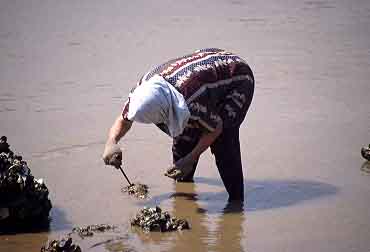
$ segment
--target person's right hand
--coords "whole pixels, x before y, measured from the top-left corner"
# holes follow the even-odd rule
[[[186,156],[177,161],[174,165],[167,170],[164,175],[171,178],[176,180],[177,181],[178,181],[189,175],[193,169],[194,165],[197,160],[198,159],[194,159],[190,154]]]
[[[118,144],[112,143],[108,143],[105,145],[105,149],[102,157],[105,164],[107,165],[111,165],[118,169],[119,168],[121,167],[122,163],[122,151],[119,146]]]

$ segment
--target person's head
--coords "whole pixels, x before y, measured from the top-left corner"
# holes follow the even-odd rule
[[[169,132],[172,137],[178,136],[184,129],[190,116],[190,114],[183,96],[170,84],[162,77],[157,75],[137,87],[130,95],[130,100],[128,114],[127,116],[129,120],[144,123],[151,123],[158,124],[163,123],[167,125]]]

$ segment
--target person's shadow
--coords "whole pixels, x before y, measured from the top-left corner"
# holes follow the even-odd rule
[[[291,206],[302,202],[336,194],[338,192],[338,188],[332,185],[326,183],[306,180],[244,180],[244,187],[245,194],[244,203],[244,211],[253,211],[270,209]],[[214,207],[211,205],[220,205],[220,201],[226,202],[228,198],[228,195],[224,188],[221,179],[201,177],[196,177],[194,184],[205,184],[222,188],[225,190],[215,192],[202,192],[198,193],[196,198],[201,201],[206,202],[208,206],[206,208],[210,210],[214,209],[220,212],[220,207]],[[142,204],[149,205],[159,205],[162,201],[175,196],[181,194],[181,191],[177,190],[181,186],[177,186],[185,183],[175,183],[176,192],[172,193],[170,192],[154,196],[148,201]]]

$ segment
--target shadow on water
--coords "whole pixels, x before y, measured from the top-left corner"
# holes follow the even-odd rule
[[[244,184],[245,196],[244,200],[246,203],[244,210],[249,211],[264,210],[290,206],[298,204],[304,201],[312,200],[318,198],[333,195],[338,192],[338,188],[332,185],[326,183],[304,180],[263,180],[259,181],[253,180],[245,180]],[[162,201],[172,197],[181,196],[200,200],[206,202],[208,211],[220,211],[219,206],[221,201],[227,201],[228,196],[227,192],[223,190],[222,192],[201,192],[198,194],[191,195],[191,194],[182,195],[183,193],[178,191],[175,193],[167,193],[152,197],[150,201],[145,203],[152,205],[160,204]],[[195,180],[195,184],[205,184],[224,188],[222,180],[213,178],[197,177]]]
[[[51,210],[50,215],[51,220],[50,225],[50,230],[54,231],[69,230],[73,228],[73,224],[68,221],[65,213],[61,208],[57,207],[53,207]]]
[[[0,235],[10,235],[24,233],[24,234],[29,233],[43,233],[51,231],[56,231],[68,229],[72,227],[70,223],[66,220],[66,217],[64,211],[57,207],[52,207],[49,218],[32,220],[19,222],[15,223],[13,221],[9,221],[3,220],[5,221],[0,222]]]
[[[128,241],[129,237],[124,236],[122,237],[118,237],[110,239],[106,241],[101,242],[100,244],[96,244],[89,248],[92,249],[103,244],[106,251],[115,252],[123,252],[121,251],[128,252],[134,252],[138,251],[136,250],[131,246],[127,244],[127,239]]]
[[[245,199],[246,205],[245,210],[250,211],[271,209],[290,206],[301,203],[305,201],[336,194],[338,192],[338,188],[332,185],[326,183],[304,180],[263,180],[259,181],[253,180],[247,180],[244,182],[245,190]],[[223,187],[222,182],[216,179],[200,177],[196,179],[196,183],[202,183],[210,185],[219,186]],[[227,199],[227,192],[219,192],[217,193],[205,193],[201,196],[207,199],[215,198],[219,199],[223,198]]]

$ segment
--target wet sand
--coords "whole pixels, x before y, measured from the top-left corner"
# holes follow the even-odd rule
[[[73,227],[104,223],[120,225],[120,232],[83,240],[80,247],[89,251],[227,251],[301,251],[368,251],[370,247],[370,184],[369,165],[360,155],[360,148],[370,143],[370,2],[365,0],[347,1],[186,1],[182,2],[164,1],[148,4],[145,0],[126,3],[119,1],[50,1],[38,0],[22,1],[2,0],[0,6],[0,134],[8,136],[11,147],[27,160],[35,176],[45,178],[53,205],[50,228],[42,232],[0,236],[0,251],[37,251],[47,241],[68,233]],[[104,165],[100,158],[107,132],[130,90],[142,74],[155,64],[203,47],[220,47],[236,52],[247,60],[255,73],[256,87],[253,104],[241,129],[241,143],[246,195],[244,206],[227,205],[227,196],[210,153],[205,153],[200,160],[194,184],[176,184],[162,175],[171,162],[171,140],[154,127],[136,124],[121,144],[124,149],[124,168],[131,181],[148,184],[151,198],[142,202],[119,191],[126,183],[120,172]],[[192,227],[191,231],[145,234],[131,228],[128,223],[138,210],[145,205],[158,205],[178,217],[188,219]]]

